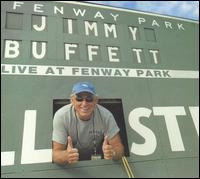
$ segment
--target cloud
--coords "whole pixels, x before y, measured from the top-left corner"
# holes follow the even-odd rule
[[[199,13],[199,2],[195,1],[136,1],[135,8],[138,9],[151,12],[159,13],[164,14],[181,17],[188,18],[198,19]]]
[[[143,11],[149,12],[162,14],[167,15],[180,17],[192,19],[199,20],[199,1],[86,1],[89,2],[101,4],[118,7],[126,8]]]

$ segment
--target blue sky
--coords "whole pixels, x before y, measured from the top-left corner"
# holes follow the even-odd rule
[[[148,12],[151,12],[160,14],[173,16],[185,18],[189,19],[198,20],[199,22],[199,1],[86,1],[88,2],[101,4],[106,5],[119,7]]]

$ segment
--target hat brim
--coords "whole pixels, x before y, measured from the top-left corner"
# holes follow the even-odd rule
[[[87,92],[93,94],[93,95],[96,94],[92,91],[87,89],[80,89],[82,90],[78,90],[72,93],[74,94],[78,94],[83,92]]]

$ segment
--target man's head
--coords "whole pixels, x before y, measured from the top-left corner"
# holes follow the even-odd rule
[[[71,100],[71,102],[75,108],[76,112],[76,113],[81,120],[89,120],[97,103],[98,99],[96,93],[95,87],[92,83],[88,82],[81,82],[74,84],[72,91]]]

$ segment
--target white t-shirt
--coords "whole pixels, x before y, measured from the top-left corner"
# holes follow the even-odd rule
[[[67,137],[70,136],[73,142],[73,147],[78,149],[79,155],[80,160],[87,160],[91,159],[91,155],[94,154],[94,150],[96,149],[97,153],[102,155],[102,143],[104,139],[104,136],[106,136],[110,139],[116,135],[119,131],[119,127],[118,127],[114,118],[111,112],[102,106],[97,104],[91,117],[89,121],[83,121],[78,118],[75,114],[75,110],[72,104],[69,104],[64,106],[57,111],[54,116],[53,123],[53,133],[52,140],[67,146]]]

